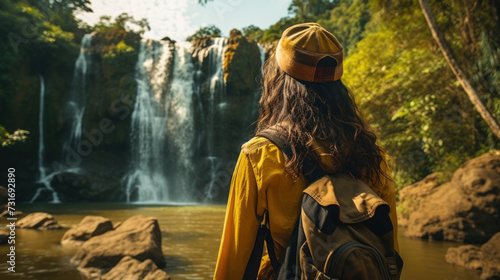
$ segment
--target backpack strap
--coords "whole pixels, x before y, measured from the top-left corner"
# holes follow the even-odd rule
[[[264,209],[263,220],[261,224],[257,233],[255,244],[248,262],[244,273],[243,280],[253,280],[257,278],[257,273],[258,273],[262,257],[263,251],[264,240],[265,240],[270,260],[274,270],[279,269],[279,265],[275,254],[274,247],[274,243],[268,225],[269,222],[268,217],[268,211]]]

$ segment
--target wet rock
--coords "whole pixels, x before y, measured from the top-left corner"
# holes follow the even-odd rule
[[[407,227],[405,236],[429,239],[473,243],[483,243],[500,231],[500,184],[500,151],[495,151],[467,161],[455,172],[450,182],[439,184],[436,175],[430,175],[422,181],[404,188],[399,192],[400,198],[400,209],[404,209],[401,214],[400,224]]]
[[[481,279],[500,279],[500,232],[493,236],[490,240],[481,246],[481,250],[483,257],[483,263]]]
[[[18,221],[17,226],[23,229],[29,229],[48,230],[61,229],[62,227],[53,217],[53,216],[47,213],[41,212],[36,212],[28,215],[22,219]]]
[[[482,257],[482,253],[479,247],[474,245],[465,245],[453,248],[449,248],[445,256],[446,262],[458,265],[463,266],[470,269],[481,269],[482,265],[483,265],[481,261]]]
[[[70,245],[74,246],[76,245],[80,245],[84,242],[93,237],[100,235],[113,229],[113,225],[111,221],[103,217],[97,216],[85,216],[80,223],[66,232],[63,236],[61,240],[61,244],[65,246]]]
[[[161,232],[158,222],[156,218],[139,215],[136,215],[122,222],[120,226],[115,229],[91,238],[82,244],[80,249],[72,259],[73,262],[80,263],[79,269],[83,271],[87,270],[91,271],[96,269],[105,270],[114,267],[124,256],[130,256],[140,261],[150,259],[158,266],[162,268],[165,264],[162,251],[161,242]]]
[[[120,262],[107,273],[102,276],[102,280],[169,280],[170,276],[164,271],[160,269],[156,266],[154,262],[149,259],[141,262],[129,256],[124,256],[120,261]]]
[[[500,232],[496,234],[487,242],[480,247],[473,245],[465,245],[454,248],[449,248],[445,257],[447,262],[465,267],[471,269],[482,270],[481,277],[482,280],[487,280],[500,279]]]
[[[109,178],[97,175],[78,174],[66,172],[52,178],[51,185],[58,194],[61,200],[66,202],[99,201],[111,201],[109,200],[119,201],[123,201],[123,191],[121,191],[121,184],[119,178],[121,177]]]

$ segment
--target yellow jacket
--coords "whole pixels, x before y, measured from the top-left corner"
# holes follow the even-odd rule
[[[265,209],[269,211],[269,226],[275,246],[275,251],[279,261],[285,249],[299,214],[302,196],[302,192],[307,185],[302,173],[297,179],[285,171],[285,160],[283,155],[277,147],[266,138],[255,137],[243,145],[233,176],[228,200],[225,221],[214,278],[219,279],[237,280],[242,278],[255,242],[257,232]],[[370,186],[391,206],[390,215],[394,229],[395,247],[398,251],[396,208],[394,183],[380,174],[381,186]],[[313,150],[316,158],[327,174],[333,168],[332,163],[325,154],[327,150],[318,143],[314,143]],[[269,258],[265,252],[257,279],[270,279],[273,274]],[[388,172],[387,166],[384,161],[382,168]],[[369,184],[368,180],[362,180]]]

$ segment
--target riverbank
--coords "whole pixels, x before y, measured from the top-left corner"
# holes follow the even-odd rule
[[[65,279],[82,280],[87,279],[76,270],[76,265],[69,262],[74,253],[76,249],[66,248],[60,245],[60,241],[66,230],[77,224],[87,215],[97,215],[109,218],[113,223],[122,221],[134,215],[143,215],[157,217],[162,231],[162,247],[166,263],[165,271],[175,280],[211,279],[215,266],[223,224],[225,212],[225,205],[182,205],[170,206],[109,203],[105,204],[30,204],[20,205],[19,209],[27,213],[42,211],[50,213],[65,229],[61,230],[43,231],[16,229],[16,237],[19,242],[16,253],[18,255],[15,274],[7,273],[8,266],[6,262],[0,262],[0,279],[42,279],[61,280]],[[411,239],[404,237],[404,229],[400,229],[400,244],[402,255],[405,261],[402,280],[425,279],[449,279],[460,280],[479,279],[479,274],[473,270],[469,270],[462,267],[447,264],[444,257],[448,248],[457,246],[457,243],[424,241],[419,239]],[[0,245],[0,256],[6,256],[8,247]]]

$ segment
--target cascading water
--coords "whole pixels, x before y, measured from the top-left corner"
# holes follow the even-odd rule
[[[170,183],[176,187],[170,190],[174,195],[177,202],[189,202],[193,200],[193,189],[191,177],[193,169],[193,161],[194,151],[193,147],[194,139],[193,98],[194,81],[193,80],[194,66],[192,62],[191,47],[190,43],[176,43],[172,82],[171,83],[168,96],[165,103],[168,117],[167,134],[169,149],[168,153],[169,157],[168,167],[172,172],[169,173]]]
[[[81,140],[83,115],[84,117],[86,103],[88,71],[91,65],[91,53],[89,50],[91,46],[92,35],[86,33],[82,38],[80,50],[80,53],[75,63],[72,85],[70,96],[66,109],[66,113],[71,122],[71,127],[69,136],[63,147],[63,151],[66,152],[70,149],[76,150]]]
[[[202,135],[205,140],[207,153],[205,160],[209,167],[210,175],[209,184],[204,188],[205,200],[211,201],[213,197],[214,184],[216,180],[216,173],[221,164],[215,154],[214,148],[215,132],[216,134],[215,123],[223,121],[217,117],[221,115],[217,113],[227,105],[226,101],[223,65],[225,48],[227,44],[227,38],[212,38],[213,44],[203,52],[200,52],[198,58],[201,65],[204,59],[208,57],[208,71],[207,71],[209,86],[208,100],[201,100],[208,104],[208,108],[200,108],[202,111],[205,118],[205,126]]]
[[[92,37],[90,34],[85,34],[82,38],[79,55],[75,63],[70,95],[66,108],[66,118],[70,120],[70,130],[69,135],[63,146],[63,153],[68,153],[69,149],[75,151],[80,143],[82,130],[82,122],[85,109],[85,104],[87,89],[88,70],[91,63],[91,54],[90,50]],[[39,181],[44,187],[38,189],[32,198],[30,202],[35,202],[38,198],[43,190],[49,190],[52,194],[52,202],[56,204],[60,202],[56,191],[51,187],[50,183],[54,177],[62,172],[76,172],[80,169],[77,166],[67,169],[58,170],[48,174],[43,164],[44,147],[43,136],[43,119],[45,87],[43,77],[40,75],[41,83],[40,112],[39,121],[40,136],[39,141],[39,150],[38,155],[40,176]]]
[[[52,174],[47,176],[45,167],[44,166],[44,111],[45,89],[45,82],[43,76],[39,75],[40,81],[40,90],[39,113],[39,134],[38,157],[39,176],[38,183],[43,184],[43,187],[38,188],[36,192],[31,201],[34,202],[39,196],[43,190],[49,190],[52,194],[52,203],[60,203],[60,201],[57,192],[50,186],[50,182],[53,176]]]
[[[136,68],[137,93],[135,107],[131,119],[132,124],[131,129],[132,163],[131,172],[125,177],[127,201],[154,202],[169,201],[168,184],[165,174],[165,153],[167,117],[164,106],[162,102],[167,85],[168,65],[171,59],[170,43],[165,41],[142,40]]]

